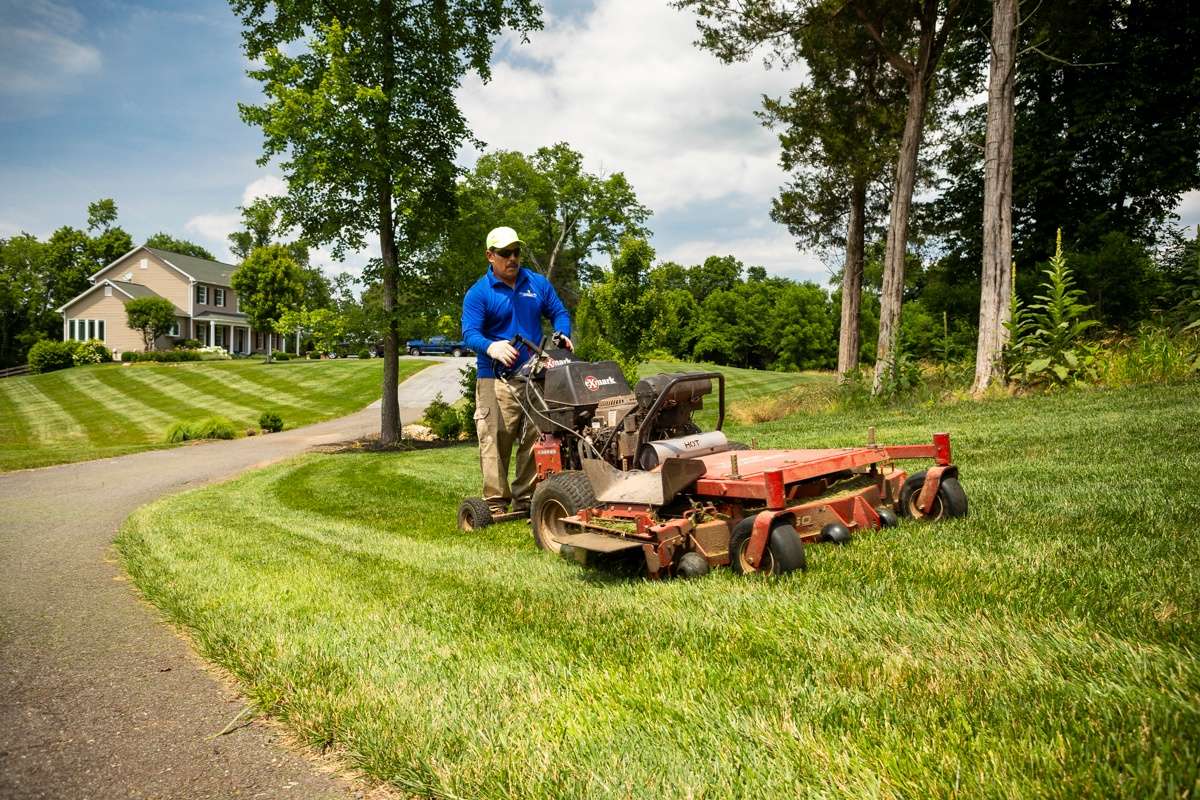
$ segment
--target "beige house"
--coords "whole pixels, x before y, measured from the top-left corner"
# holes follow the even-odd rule
[[[176,323],[173,329],[155,343],[157,349],[168,349],[181,339],[197,339],[204,345],[217,345],[234,354],[246,354],[285,349],[285,339],[278,334],[253,330],[239,307],[239,301],[230,279],[236,267],[228,264],[139,246],[89,277],[94,285],[58,309],[63,316],[63,338],[79,340],[99,339],[118,355],[124,351],[145,349],[141,333],[128,327],[124,304],[130,300],[143,297],[163,297],[175,305]]]

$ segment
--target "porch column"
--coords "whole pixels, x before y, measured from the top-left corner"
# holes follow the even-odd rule
[[[206,344],[207,346],[211,347],[215,345],[215,324],[214,320],[210,319],[209,324],[208,340]]]

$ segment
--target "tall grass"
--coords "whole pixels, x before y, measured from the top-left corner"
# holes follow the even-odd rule
[[[535,549],[523,522],[460,534],[453,523],[458,498],[478,491],[477,455],[472,447],[390,454],[313,455],[151,505],[132,516],[117,539],[122,558],[140,590],[237,680],[257,707],[283,721],[299,739],[378,780],[423,797],[779,797],[1186,797],[1200,792],[1200,495],[1200,439],[1194,436],[1200,384],[1090,391],[928,407],[876,408],[790,417],[754,426],[731,425],[733,436],[775,448],[861,444],[871,424],[884,442],[926,442],[934,430],[950,431],[972,515],[940,525],[911,524],[859,536],[850,548],[813,547],[808,572],[770,581],[742,579],[722,569],[699,581],[651,582],[563,562]],[[212,517],[216,505],[236,513]]]

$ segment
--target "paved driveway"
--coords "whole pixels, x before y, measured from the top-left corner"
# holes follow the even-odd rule
[[[355,788],[284,746],[278,729],[260,720],[217,737],[245,706],[243,700],[215,674],[137,597],[114,559],[111,540],[127,514],[162,495],[221,480],[323,444],[364,436],[379,429],[378,403],[354,415],[279,434],[190,446],[0,475],[0,798],[297,798],[360,797]],[[441,362],[408,379],[400,386],[401,420],[414,421],[439,390],[449,399],[458,393],[458,370],[466,359],[427,359]]]

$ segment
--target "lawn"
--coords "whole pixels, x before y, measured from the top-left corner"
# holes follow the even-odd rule
[[[219,415],[231,419],[241,428],[256,426],[262,410],[279,412],[287,429],[357,411],[379,397],[382,360],[292,361],[267,364],[258,359],[174,364],[97,365],[0,380],[0,471],[106,457],[168,446],[163,436],[172,423]],[[425,366],[425,362],[402,362],[400,368],[401,379]]]
[[[124,563],[145,596],[191,635],[204,656],[231,672],[258,709],[283,721],[303,742],[378,780],[426,797],[1185,797],[1200,793],[1200,491],[1199,384],[886,411],[798,416],[730,433],[774,447],[860,443],[873,423],[883,442],[925,442],[933,431],[949,430],[971,504],[969,517],[935,525],[911,524],[859,536],[849,548],[813,547],[808,571],[773,580],[739,578],[722,569],[696,581],[652,582],[579,566],[534,550],[527,525],[513,522],[464,535],[453,526],[457,500],[478,490],[475,452],[469,447],[388,454],[314,454],[145,507],[130,518],[117,540]],[[211,517],[216,503],[239,513]]]

